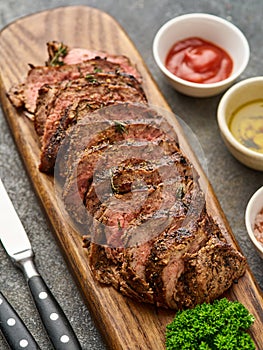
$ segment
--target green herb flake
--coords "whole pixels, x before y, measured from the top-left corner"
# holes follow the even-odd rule
[[[101,73],[102,71],[102,69],[98,67],[95,67],[94,69],[94,73]]]
[[[66,46],[62,43],[61,44],[54,56],[50,62],[50,66],[60,66],[64,65],[64,63],[62,59],[63,58],[67,55],[68,50]]]
[[[115,121],[114,123],[116,132],[123,134],[124,133],[128,134],[128,129],[127,131],[126,126],[125,124],[118,121]]]
[[[184,187],[183,185],[179,185],[176,191],[176,197],[179,201],[180,200],[184,197]]]
[[[220,300],[216,300],[211,304],[204,303],[196,306],[196,308],[178,311],[174,319],[166,328],[166,349],[169,350],[243,350],[255,350],[256,348],[252,339],[246,331],[253,323],[255,319],[241,303],[236,301],[230,301],[225,298]]]
[[[94,77],[95,76],[91,74],[87,74],[85,77],[86,80],[92,83],[96,83],[97,81],[98,80]]]

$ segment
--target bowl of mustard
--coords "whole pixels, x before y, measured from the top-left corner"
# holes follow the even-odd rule
[[[259,76],[246,79],[232,86],[222,97],[219,103],[217,111],[217,120],[221,135],[225,143],[232,155],[245,165],[255,170],[263,171],[263,93],[263,76]]]

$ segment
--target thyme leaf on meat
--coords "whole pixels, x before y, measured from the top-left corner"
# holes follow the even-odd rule
[[[212,304],[204,303],[196,306],[195,308],[178,311],[174,319],[166,328],[166,350],[201,350],[218,350],[222,349],[235,350],[239,349],[246,350],[255,350],[256,348],[252,339],[246,331],[253,323],[255,319],[253,315],[238,301],[230,301],[223,297],[221,300],[215,300]]]
[[[94,73],[101,73],[102,71],[102,69],[98,67],[95,67],[94,69]]]
[[[94,77],[95,76],[91,74],[87,74],[85,77],[86,80],[92,83],[96,83],[97,81],[98,80]]]
[[[126,133],[127,135],[128,131],[126,128],[126,125],[125,124],[118,121],[115,121],[114,123],[115,127],[115,131],[121,134]]]
[[[62,42],[60,46],[54,56],[50,62],[49,66],[60,66],[64,65],[64,63],[62,59],[63,58],[67,55],[68,51],[67,45],[66,47]]]
[[[179,185],[176,191],[176,198],[180,200],[181,199],[184,197],[184,187],[183,185]]]

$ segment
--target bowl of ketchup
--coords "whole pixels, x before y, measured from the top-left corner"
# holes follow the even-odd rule
[[[233,24],[223,18],[208,14],[202,13],[196,13],[182,15],[174,18],[165,23],[158,31],[153,42],[153,53],[155,61],[168,81],[175,89],[184,94],[197,97],[207,97],[216,95],[227,89],[240,75],[245,69],[249,60],[250,51],[248,41],[242,32]]]

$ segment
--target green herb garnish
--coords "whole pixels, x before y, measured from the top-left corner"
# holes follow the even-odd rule
[[[184,197],[184,187],[185,186],[181,185],[177,188],[176,193],[176,198],[180,200]]]
[[[116,132],[121,133],[121,134],[125,133],[127,134],[128,132],[126,128],[126,125],[125,124],[118,121],[115,121],[114,123]]]
[[[94,73],[98,73],[102,72],[102,69],[98,67],[95,67],[94,69]]]
[[[177,312],[176,316],[172,322],[166,326],[166,349],[169,350],[239,350],[255,350],[256,348],[252,339],[246,331],[253,323],[255,319],[241,303],[236,301],[232,302],[224,298],[220,300],[216,300],[211,304],[204,303],[193,308]]]
[[[67,46],[65,46],[62,42],[61,44],[54,56],[50,62],[49,66],[60,66],[64,65],[62,58],[66,56],[68,51]]]
[[[97,81],[97,79],[93,76],[95,75],[87,74],[85,77],[85,79],[92,83],[96,83]]]

